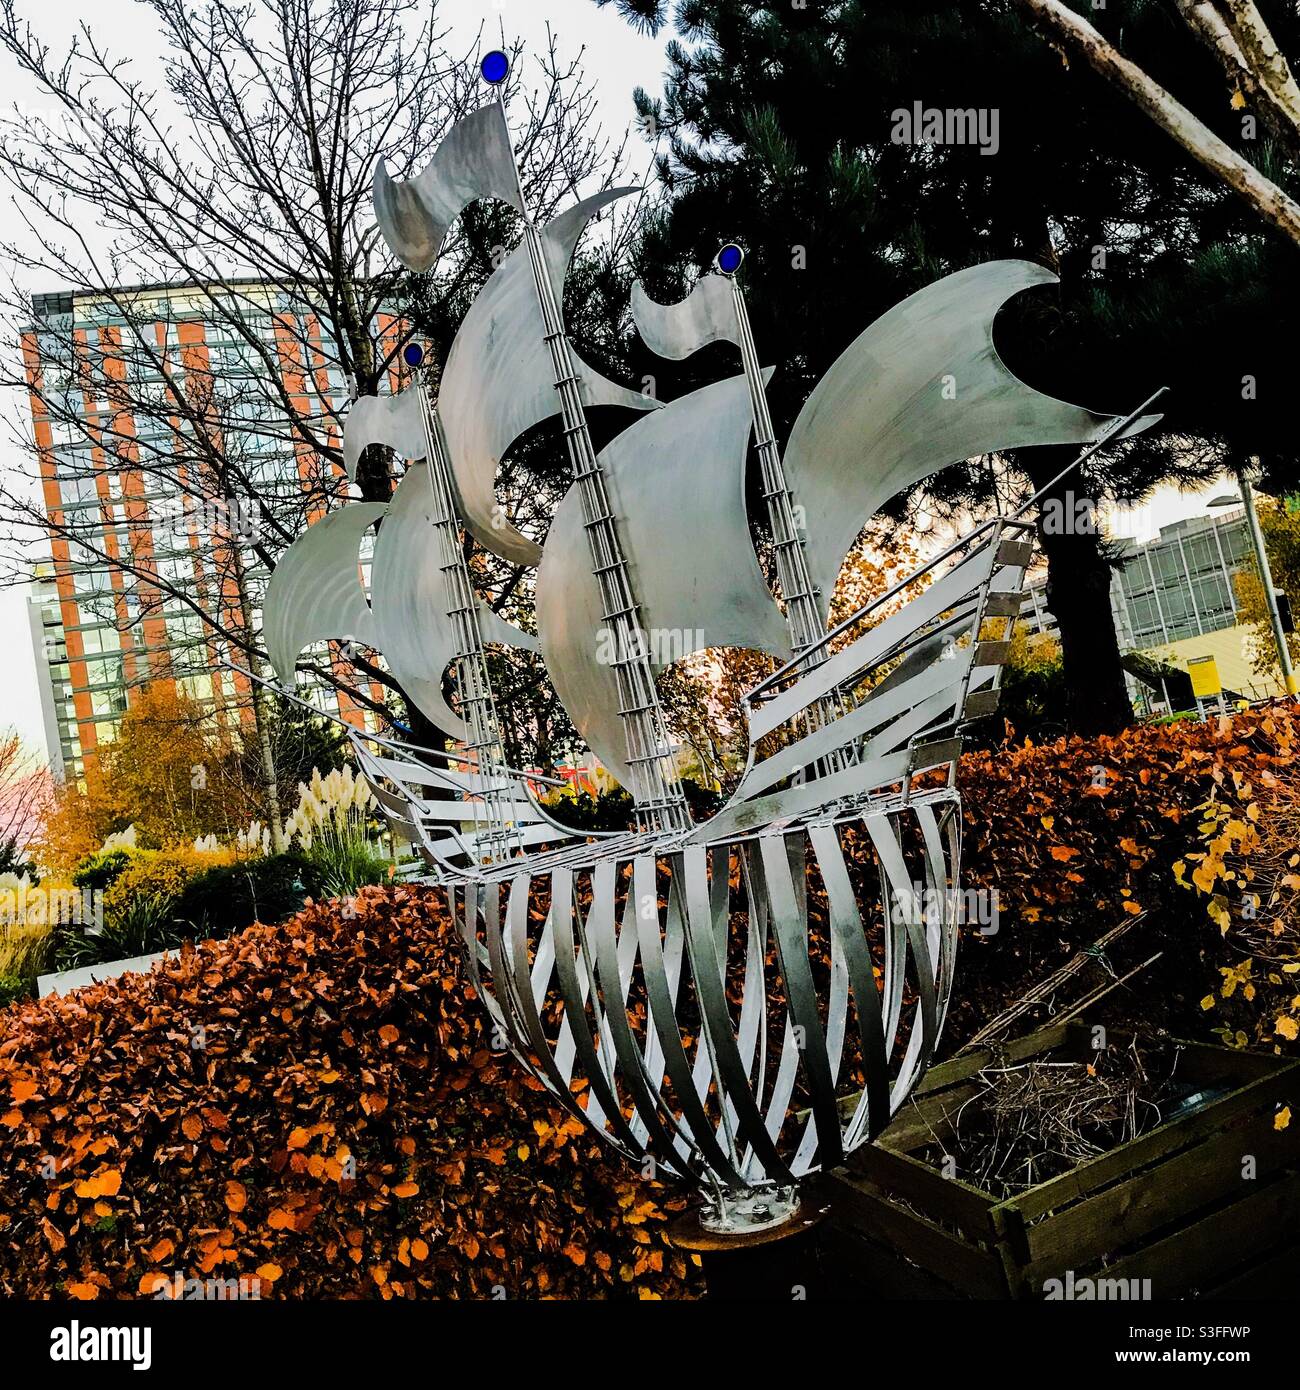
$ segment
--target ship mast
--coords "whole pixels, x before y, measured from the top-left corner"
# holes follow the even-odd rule
[[[738,333],[738,343],[751,401],[755,443],[760,465],[763,494],[773,538],[777,571],[794,658],[823,642],[825,634],[818,595],[807,562],[802,531],[796,521],[795,505],[775,436],[744,295],[736,275],[745,257],[740,247],[731,242],[720,249],[714,265],[730,282]],[[844,713],[839,697],[831,693],[810,706],[805,715],[810,732],[833,721]],[[840,770],[853,755],[842,749],[822,760],[824,772]],[[827,648],[820,646],[819,654],[800,664],[800,671],[812,670],[828,658]]]
[[[447,612],[456,633],[454,680],[461,713],[471,733],[465,747],[471,755],[480,779],[479,791],[487,813],[487,826],[475,839],[482,858],[490,862],[523,851],[513,809],[517,792],[510,779],[501,772],[507,761],[486,661],[486,652],[478,617],[478,607],[461,541],[449,460],[440,423],[430,403],[430,368],[420,345],[409,343],[403,354],[406,363],[417,371],[411,390],[417,391],[426,441],[431,501],[431,524],[437,538],[439,567],[444,577]]]
[[[619,692],[619,709],[633,781],[632,791],[642,828],[651,831],[684,831],[691,827],[690,813],[672,763],[664,715],[655,684],[653,668],[639,621],[639,609],[599,461],[592,443],[567,335],[551,281],[539,230],[527,211],[518,165],[514,164],[525,239],[552,365],[572,476],[581,497],[593,571],[600,588],[603,620],[609,625],[614,641],[613,665]],[[509,68],[504,54],[495,51],[485,56],[481,69],[485,79],[496,87],[503,122],[505,118],[503,83]]]

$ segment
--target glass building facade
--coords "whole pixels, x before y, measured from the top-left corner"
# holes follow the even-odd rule
[[[1236,626],[1238,613],[1232,575],[1254,563],[1244,513],[1237,507],[1224,514],[1190,518],[1162,528],[1156,538],[1146,542],[1118,541],[1122,563],[1112,578],[1111,605],[1121,651],[1146,650]],[[1056,622],[1046,605],[1044,575],[1030,581],[1022,614],[1030,631],[1056,633]]]

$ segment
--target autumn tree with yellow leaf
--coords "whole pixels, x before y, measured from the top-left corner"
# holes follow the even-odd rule
[[[69,781],[57,790],[32,850],[40,863],[51,871],[66,872],[102,845],[106,837],[134,825],[141,846],[158,847],[187,843],[211,833],[225,840],[262,813],[262,794],[232,736],[210,719],[200,705],[164,679],[139,689],[123,718],[118,739],[103,749],[97,765],[89,769],[83,785]]]

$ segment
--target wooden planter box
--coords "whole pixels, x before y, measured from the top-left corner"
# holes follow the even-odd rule
[[[1091,1028],[1072,1022],[935,1067],[876,1144],[864,1147],[822,1181],[832,1212],[820,1232],[820,1263],[827,1293],[840,1297],[1044,1299],[1054,1278],[1071,1292],[1052,1291],[1059,1297],[1097,1297],[1097,1279],[1151,1282],[1104,1288],[1101,1297],[1287,1297],[1300,1292],[1300,1062],[1183,1042],[1177,1076],[1221,1095],[1102,1155],[1004,1202],[912,1155],[951,1133],[950,1119],[980,1087],[973,1077],[982,1068],[1049,1054],[1060,1060],[1093,1057]],[[1294,1118],[1284,1130],[1274,1127],[1279,1108],[1289,1104]],[[1255,1177],[1243,1177],[1243,1156],[1254,1155]],[[1129,1039],[1112,1031],[1109,1046],[1125,1046]]]

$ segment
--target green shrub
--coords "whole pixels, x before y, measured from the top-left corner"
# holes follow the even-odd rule
[[[187,931],[200,938],[219,937],[245,928],[255,922],[276,923],[297,911],[303,906],[304,888],[313,878],[312,868],[301,854],[290,853],[245,859],[210,869],[189,881],[173,905],[172,914]]]
[[[34,997],[36,992],[33,981],[25,976],[14,973],[0,974],[0,1009],[21,1000]]]
[[[232,862],[233,852],[221,851],[216,854],[196,851],[190,846],[157,851],[150,850],[136,851],[128,864],[104,892],[104,916],[108,922],[127,909],[135,898],[144,897],[170,902],[179,898],[188,883],[201,874],[221,864]]]
[[[106,914],[102,927],[92,923],[64,923],[56,928],[55,959],[58,970],[67,970],[119,959],[151,954],[178,946],[184,937],[172,915],[173,900],[167,896],[141,891],[117,906],[111,915]]]
[[[100,850],[82,860],[72,875],[72,884],[79,888],[95,890],[106,890],[122,873],[135,855],[135,851],[123,848]]]
[[[326,835],[318,836],[305,852],[306,868],[304,882],[313,899],[324,900],[351,895],[362,886],[387,882],[389,875],[390,861],[373,851],[368,843],[351,837]]]

